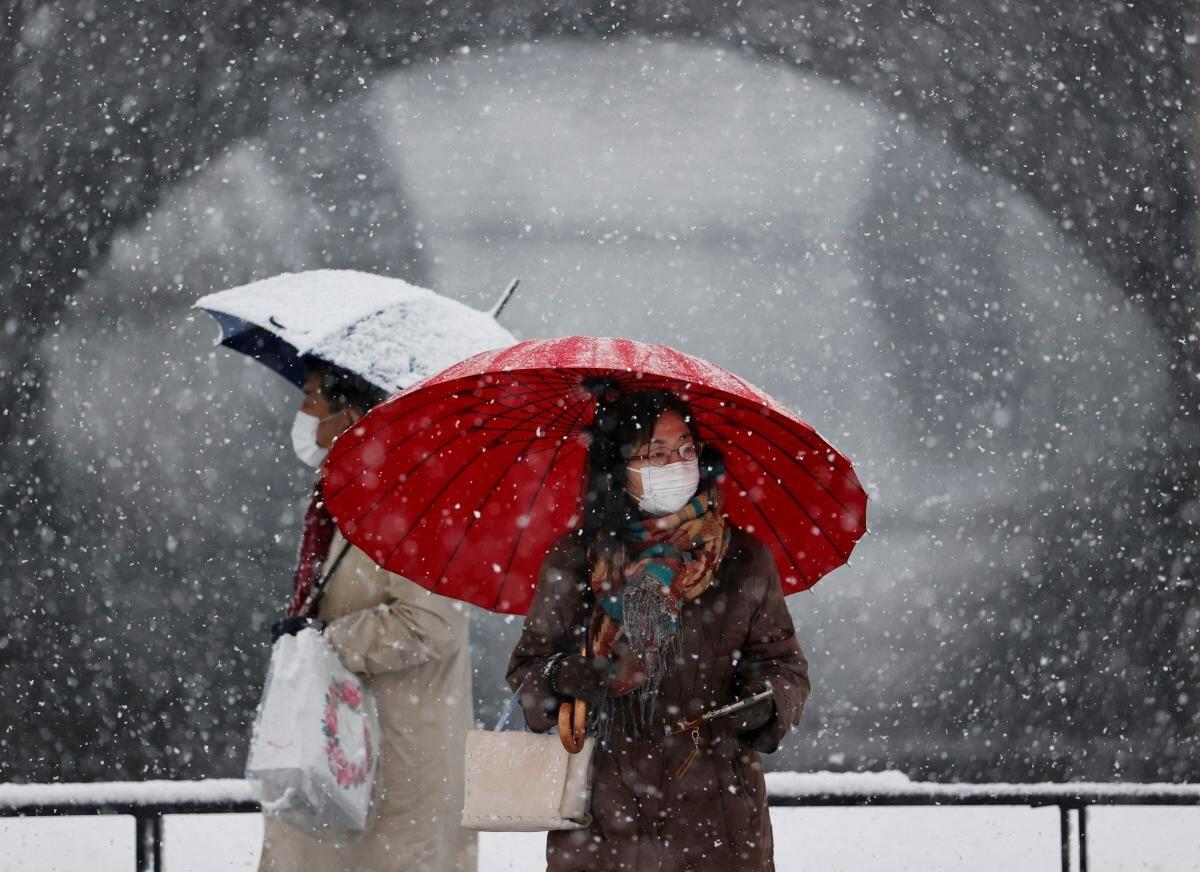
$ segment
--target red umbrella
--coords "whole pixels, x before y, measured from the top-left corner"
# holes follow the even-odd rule
[[[532,600],[542,559],[555,541],[579,523],[588,427],[597,401],[586,385],[598,377],[615,381],[623,390],[660,388],[674,391],[694,409],[702,439],[723,450],[727,471],[723,489],[730,521],[766,541],[777,561],[785,594],[805,589],[845,561],[865,529],[866,495],[848,461],[796,415],[753,385],[706,361],[665,347],[621,339],[571,337],[523,342],[509,348],[481,353],[453,366],[379,405],[336,442],[324,466],[324,499],[346,537],[384,567],[437,592],[499,612],[525,614]]]

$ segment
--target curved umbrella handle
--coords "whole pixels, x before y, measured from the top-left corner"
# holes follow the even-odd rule
[[[586,702],[577,698],[570,702],[565,702],[560,705],[558,717],[558,726],[560,738],[564,748],[571,754],[577,754],[583,749],[586,738],[586,724],[588,708]],[[587,657],[587,641],[586,636],[581,646],[581,655]]]
[[[582,700],[576,699],[570,703],[562,703],[559,710],[558,721],[559,735],[564,748],[571,754],[577,754],[583,749],[586,736],[587,703]]]

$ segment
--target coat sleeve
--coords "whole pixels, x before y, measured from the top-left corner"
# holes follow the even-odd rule
[[[743,735],[755,750],[766,753],[777,750],[783,738],[799,721],[811,688],[807,661],[795,635],[794,625],[785,603],[776,563],[768,549],[764,545],[757,556],[753,577],[765,580],[765,590],[752,618],[747,639],[737,671],[739,684],[760,681],[768,681],[774,692],[775,713],[769,721],[761,727]]]
[[[549,688],[548,669],[559,656],[577,650],[581,634],[586,631],[585,578],[579,545],[564,538],[547,554],[540,571],[538,585],[519,640],[510,657],[506,679],[513,691],[522,688],[520,701],[528,726],[537,731],[549,730],[557,721],[557,709],[562,700]]]
[[[400,586],[413,584],[404,578],[378,569],[386,578],[388,600],[374,607],[344,615],[332,621],[323,632],[347,669],[363,675],[371,675],[410,668],[428,661],[450,657],[463,643],[461,622],[452,623],[444,614],[446,605],[439,603],[426,607],[412,601],[411,593]]]

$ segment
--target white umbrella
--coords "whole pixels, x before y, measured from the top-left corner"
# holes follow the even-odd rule
[[[302,356],[313,356],[352,372],[389,392],[397,392],[477,352],[512,345],[517,341],[495,318],[517,284],[513,282],[492,312],[483,312],[402,280],[350,270],[317,270],[276,276],[205,296],[193,305],[212,314],[222,329],[217,343],[251,356],[300,387],[306,378]]]

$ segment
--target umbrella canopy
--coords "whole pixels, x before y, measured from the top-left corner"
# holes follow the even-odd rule
[[[304,355],[311,355],[355,373],[389,392],[396,392],[477,352],[511,345],[515,338],[489,314],[401,280],[352,270],[317,270],[280,275],[203,297],[193,305],[213,315],[222,330],[217,343],[249,355],[302,388],[305,378]]]
[[[791,411],[749,383],[708,362],[665,347],[626,340],[572,337],[522,342],[510,348],[477,354],[378,406],[336,442],[324,466],[324,499],[346,537],[380,564],[433,590],[498,612],[524,614],[531,603],[542,558],[558,538],[579,524],[587,447],[586,430],[594,415],[596,399],[586,386],[596,376],[612,380],[626,391],[661,388],[674,391],[694,409],[702,439],[723,450],[727,469],[724,489],[726,510],[733,522],[767,542],[777,560],[785,593],[806,589],[845,561],[865,529],[866,495],[848,461]]]

